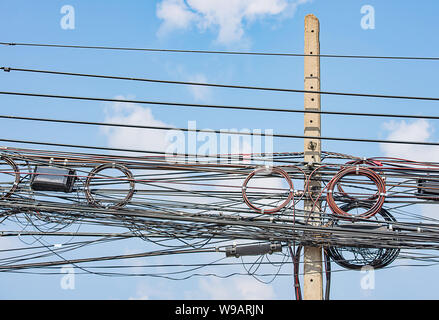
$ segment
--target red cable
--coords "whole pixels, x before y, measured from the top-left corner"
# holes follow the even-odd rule
[[[267,168],[263,167],[255,170],[249,174],[243,184],[242,189],[242,195],[245,203],[251,208],[257,212],[262,213],[274,213],[279,211],[287,205],[293,199],[294,195],[294,188],[293,183],[287,172],[282,169],[277,167]],[[289,185],[289,193],[287,199],[283,203],[276,207],[271,209],[266,210],[256,206],[250,202],[246,193],[247,185],[251,178],[255,176],[258,172],[265,172],[269,170],[271,174],[276,173],[281,175],[286,180]]]
[[[335,215],[352,218],[353,215],[340,209],[336,203],[334,198],[333,193],[335,187],[343,177],[350,175],[359,175],[364,176],[370,179],[376,186],[378,190],[376,194],[369,199],[369,200],[377,198],[375,202],[366,212],[354,216],[364,218],[369,218],[373,216],[380,211],[385,200],[386,194],[386,187],[385,182],[382,177],[372,170],[368,168],[356,166],[357,167],[347,167],[339,171],[330,181],[327,186],[327,196],[326,200],[330,208]]]

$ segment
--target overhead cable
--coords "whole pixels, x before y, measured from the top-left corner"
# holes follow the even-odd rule
[[[292,93],[304,93],[328,95],[349,96],[374,98],[397,99],[414,100],[435,101],[439,101],[438,97],[403,96],[399,95],[370,94],[360,93],[332,92],[334,91],[320,91],[297,89],[251,86],[199,82],[187,81],[167,80],[147,78],[126,77],[120,76],[79,73],[48,70],[29,69],[6,67],[0,67],[0,69],[6,72],[16,71],[34,73],[35,73],[70,76],[96,78],[118,80],[138,81],[154,83],[168,84],[181,85],[200,86],[222,88],[251,90],[266,91]]]
[[[232,51],[208,50],[184,49],[170,49],[156,48],[122,47],[113,46],[79,45],[56,44],[36,43],[3,42],[0,42],[0,45],[9,46],[39,47],[58,48],[83,49],[106,50],[152,52],[167,53],[179,53],[202,54],[212,54],[235,55],[267,56],[295,57],[318,56],[322,58],[373,59],[396,60],[427,60],[438,61],[439,57],[404,56],[388,56],[366,55],[326,54],[314,55],[316,54],[309,54],[285,52],[254,52]]]

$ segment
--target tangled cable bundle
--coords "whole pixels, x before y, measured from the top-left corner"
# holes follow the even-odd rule
[[[0,159],[5,162],[13,169],[10,173],[8,170],[2,172],[8,174],[9,174],[13,173],[15,177],[14,182],[13,182],[11,187],[4,193],[0,196],[0,200],[4,200],[8,198],[14,193],[17,188],[20,181],[20,172],[17,165],[16,164],[13,160],[8,157],[4,156],[1,156]]]
[[[293,183],[290,177],[287,172],[282,169],[277,167],[273,167],[269,168],[264,167],[255,170],[248,175],[243,184],[242,189],[242,195],[245,203],[251,208],[257,212],[262,213],[274,213],[279,211],[283,208],[288,205],[289,202],[293,199],[294,195],[294,188]],[[249,199],[247,193],[247,186],[249,182],[256,174],[263,172],[269,172],[270,175],[277,174],[281,175],[287,182],[289,186],[289,192],[287,197],[284,202],[274,208],[270,209],[264,209],[253,204]]]
[[[381,248],[359,247],[346,247],[330,246],[327,250],[329,256],[334,262],[343,267],[348,269],[357,270],[365,266],[369,266],[375,269],[384,268],[393,262],[397,257],[399,255],[400,249],[396,248]],[[398,221],[385,209],[381,208],[376,215],[383,218],[383,223],[393,223]],[[348,212],[359,207],[364,207],[364,204],[351,203],[342,207],[343,210]]]
[[[123,165],[115,163],[109,164],[103,164],[96,167],[90,172],[86,180],[84,189],[87,200],[89,204],[95,207],[114,208],[119,208],[125,206],[131,199],[134,193],[134,187],[135,185],[134,178],[130,170]],[[93,179],[103,179],[107,178],[106,176],[98,173],[106,169],[116,169],[120,171],[124,174],[126,178],[116,178],[112,177],[110,178],[125,182],[129,182],[130,187],[124,199],[115,203],[115,204],[107,206],[103,205],[101,201],[95,199],[90,188],[91,183]]]
[[[360,167],[358,164],[354,166],[346,167],[338,172],[330,181],[327,186],[327,195],[326,200],[332,212],[336,215],[341,217],[352,218],[356,217],[368,219],[378,213],[381,209],[384,203],[386,196],[386,183],[382,177],[370,168]],[[340,185],[341,180],[346,177],[354,175],[366,177],[373,182],[377,189],[376,194],[371,196],[364,200],[365,199],[358,200],[347,194]],[[368,210],[360,214],[353,215],[340,208],[337,204],[334,195],[334,190],[337,185],[340,195],[346,199],[346,197],[349,201],[353,201],[369,202],[375,199],[375,201],[368,209]]]
[[[354,166],[358,166],[362,164],[374,167],[372,166],[379,166],[380,164],[379,162],[373,161],[367,159],[364,159],[360,160],[356,160],[347,162],[345,165]],[[346,193],[342,187],[341,183],[338,183],[337,186],[338,191],[344,196],[353,200],[357,200],[355,198]],[[377,194],[374,195],[369,197],[368,196],[367,200],[373,200]]]
[[[439,248],[436,226],[417,222],[418,215],[411,215],[401,208],[401,202],[425,203],[425,199],[417,196],[421,186],[424,193],[432,193],[437,191],[435,181],[439,180],[439,164],[419,163],[389,158],[364,160],[340,154],[323,153],[322,161],[311,168],[303,160],[304,153],[280,153],[273,156],[273,167],[260,167],[265,155],[253,154],[250,163],[229,162],[229,158],[218,154],[216,163],[199,163],[187,156],[179,156],[177,164],[169,163],[165,155],[137,156],[106,155],[25,149],[7,148],[2,152],[3,194],[8,193],[7,198],[1,199],[0,208],[5,214],[1,217],[19,223],[17,234],[70,236],[78,234],[73,228],[83,225],[102,226],[102,232],[95,233],[97,237],[106,236],[109,228],[123,228],[123,236],[138,238],[158,245],[166,247],[175,245],[172,241],[179,241],[192,247],[229,239],[267,240],[302,246],[309,243],[331,249],[332,259],[350,269],[357,269],[364,265],[380,268],[391,263],[399,253],[398,249],[420,248],[424,249]],[[309,213],[318,211],[321,218],[319,226],[308,224]],[[75,183],[73,188],[65,188],[65,178],[70,176],[70,170],[74,170]],[[37,191],[32,182],[45,180],[49,184]],[[333,212],[334,204],[325,200],[329,189],[329,196],[343,214]],[[386,208],[396,219],[386,214],[382,206],[385,199]],[[46,168],[51,167],[52,171],[35,170],[34,167]],[[35,171],[41,176],[41,180],[35,180]],[[419,186],[418,180],[429,182]],[[237,185],[234,181],[242,181],[244,185]],[[16,178],[19,186],[12,186]],[[309,205],[301,203],[305,198]],[[88,231],[80,235],[91,235]],[[72,227],[73,233],[65,228]]]
[[[378,162],[366,160],[354,160],[346,163],[331,179],[325,188],[327,191],[326,201],[333,214],[339,217],[350,218],[362,218],[367,219],[373,216],[380,211],[384,203],[386,196],[386,184],[383,178],[377,173],[369,167],[361,167],[360,164],[365,164],[369,166],[380,166]],[[264,167],[255,170],[248,175],[243,184],[242,189],[242,196],[247,206],[259,213],[273,213],[278,212],[287,205],[294,197],[294,188],[292,180],[288,173],[284,170],[278,167],[268,168]],[[252,203],[249,198],[247,192],[249,182],[256,174],[269,171],[271,175],[277,174],[284,178],[288,183],[290,190],[287,198],[279,205],[270,209],[265,209]],[[341,181],[348,176],[360,176],[368,178],[378,190],[372,195],[363,194],[363,199],[357,198],[344,190]],[[363,203],[367,209],[365,212],[358,214],[351,214],[340,208],[336,201]],[[318,206],[317,202],[322,195],[323,189],[317,199],[312,199],[312,190],[310,190],[310,181],[317,171],[328,166],[317,167],[306,179],[304,196],[306,191],[314,204],[314,206]],[[297,168],[304,174],[303,170]]]

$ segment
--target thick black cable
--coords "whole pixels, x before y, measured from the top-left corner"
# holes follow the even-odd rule
[[[91,262],[115,260],[148,257],[167,255],[181,254],[196,253],[207,253],[216,252],[215,249],[205,248],[207,249],[192,249],[168,251],[163,250],[161,251],[156,251],[140,253],[108,256],[103,256],[88,258],[71,259],[67,260],[55,261],[38,262],[34,263],[21,264],[4,266],[0,266],[0,270],[15,269],[15,270],[19,269],[36,268],[50,266],[57,266],[69,264],[74,264]]]
[[[230,51],[208,50],[180,49],[141,48],[129,47],[99,46],[74,45],[56,44],[29,43],[0,42],[0,45],[11,46],[43,47],[56,48],[90,49],[101,50],[137,51],[171,53],[184,53],[207,54],[241,55],[266,56],[296,57],[317,56],[324,58],[342,58],[365,59],[415,60],[429,60],[438,61],[439,57],[425,57],[403,56],[385,56],[363,55],[350,55],[328,54],[323,54],[317,55],[313,54],[291,53],[267,52],[252,52]]]
[[[141,129],[162,130],[175,130],[187,132],[197,132],[218,133],[242,135],[259,135],[264,136],[267,134],[261,133],[250,133],[246,132],[242,133],[237,131],[231,131],[223,132],[219,130],[212,130],[194,129],[171,127],[150,126],[142,125],[136,125],[116,123],[95,122],[87,121],[80,121],[70,120],[56,119],[40,118],[28,117],[14,116],[0,115],[0,119],[22,120],[44,122],[60,123],[73,124],[85,125],[106,126],[116,127],[131,128]]]
[[[292,138],[310,138],[322,140],[342,141],[361,142],[383,143],[396,144],[425,145],[438,146],[439,143],[432,142],[410,141],[387,140],[377,139],[346,138],[332,137],[314,137],[299,135],[273,134],[273,137]],[[148,104],[153,103],[140,100],[117,99],[88,97],[68,96],[41,94],[30,93],[8,92],[0,92],[0,94],[7,95],[29,96],[36,97],[68,99],[80,100],[95,101],[118,102],[133,103],[144,104],[144,103]],[[161,153],[160,152],[123,149],[85,146],[84,148],[93,149],[110,150],[130,152],[157,153]],[[51,145],[81,148],[84,146],[80,146],[56,144],[36,142],[27,142],[31,144],[36,144]],[[218,131],[218,133],[249,135],[258,135],[257,133],[239,132],[240,133],[222,132]],[[178,130],[177,128],[161,127],[151,127],[148,129]],[[0,139],[0,141],[22,143],[27,143],[25,142],[19,142],[19,140]],[[197,131],[195,130],[182,128],[181,130],[192,131]],[[168,103],[160,103],[164,105]]]
[[[400,140],[391,140],[371,139],[351,138],[329,137],[318,137],[299,135],[277,134],[273,134],[272,137],[283,138],[312,139],[336,141],[380,143],[397,144],[420,145],[439,146],[439,142],[404,141]],[[48,142],[42,142],[11,139],[0,139],[0,141],[13,143],[28,144],[52,146],[75,148],[90,149],[114,151],[142,153],[165,154],[165,152],[146,150],[129,149],[121,148],[116,148],[93,146],[67,144]],[[265,135],[261,133],[241,132],[232,132],[234,131],[224,132],[212,130],[208,132],[243,135]],[[161,127],[153,127],[153,129],[166,130],[179,130],[175,128]],[[189,129],[183,128],[182,130],[196,132],[201,130],[199,129]]]
[[[355,112],[333,111],[312,110],[296,109],[273,108],[257,107],[243,106],[221,105],[198,104],[155,101],[145,101],[142,103],[151,104],[184,107],[193,107],[227,109],[245,110],[254,111],[285,112],[288,113],[307,113],[329,115],[351,116],[372,117],[397,118],[421,119],[430,120],[439,120],[439,116],[419,115],[400,114],[378,113],[359,113]],[[36,119],[25,117],[20,117],[4,115],[0,115],[0,118],[18,119],[27,120],[40,120]],[[59,122],[65,121],[67,120],[59,120]],[[83,123],[87,125],[92,123]],[[132,127],[136,127],[133,124]]]
[[[323,251],[325,267],[326,280],[325,295],[325,300],[330,300],[331,280],[331,261],[326,249],[323,250]]]
[[[330,95],[350,96],[376,98],[397,99],[416,100],[435,101],[439,101],[439,98],[435,97],[402,96],[398,95],[369,94],[359,93],[331,92],[333,91],[318,91],[298,89],[278,88],[252,86],[234,85],[199,82],[154,79],[148,78],[123,77],[121,76],[103,75],[80,73],[66,72],[46,70],[29,69],[5,67],[0,67],[3,70],[7,72],[14,71],[59,75],[83,77],[119,80],[139,81],[146,82],[166,84],[183,85],[199,86],[223,88],[234,89],[256,90],[263,91],[285,92],[290,93],[306,93]]]
[[[300,262],[300,256],[302,248],[302,245],[299,245],[294,255],[293,263],[294,269],[293,275],[294,279],[294,284],[296,292],[296,300],[301,300],[303,299],[302,294],[300,283],[299,275],[300,271],[299,272]]]

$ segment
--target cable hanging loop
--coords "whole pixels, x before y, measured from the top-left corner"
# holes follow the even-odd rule
[[[293,183],[287,172],[282,169],[278,167],[272,167],[268,169],[266,167],[262,167],[255,170],[248,175],[243,184],[242,189],[242,196],[247,206],[259,213],[274,213],[279,211],[290,203],[294,196],[294,188]],[[248,197],[247,192],[248,187],[247,186],[250,180],[257,174],[262,172],[267,174],[267,172],[271,175],[277,174],[284,178],[287,182],[289,186],[288,195],[284,202],[274,208],[270,209],[265,209],[257,206],[250,201]]]
[[[341,217],[350,218],[365,218],[367,219],[373,216],[380,211],[385,201],[386,195],[386,183],[382,177],[370,168],[363,167],[359,167],[346,167],[339,171],[330,181],[327,186],[327,191],[328,189],[326,200],[333,214]],[[373,182],[377,188],[377,192],[366,200],[360,201],[363,202],[376,199],[375,203],[367,209],[368,210],[360,214],[354,215],[345,211],[337,205],[334,196],[334,188],[337,186],[341,194],[346,196],[352,201],[354,198],[350,196],[341,188],[340,183],[343,178],[350,175],[364,176]]]
[[[135,181],[133,175],[129,169],[123,165],[115,163],[106,163],[108,164],[103,164],[96,167],[91,171],[87,177],[84,188],[85,195],[87,200],[90,205],[96,207],[100,207],[108,209],[115,208],[120,208],[124,206],[129,203],[134,194]],[[92,195],[92,191],[90,187],[93,179],[100,178],[108,178],[104,175],[98,174],[105,169],[115,169],[120,171],[124,174],[126,178],[118,180],[128,181],[129,185],[129,189],[124,199],[121,200],[112,205],[104,206],[102,202],[98,200]]]

